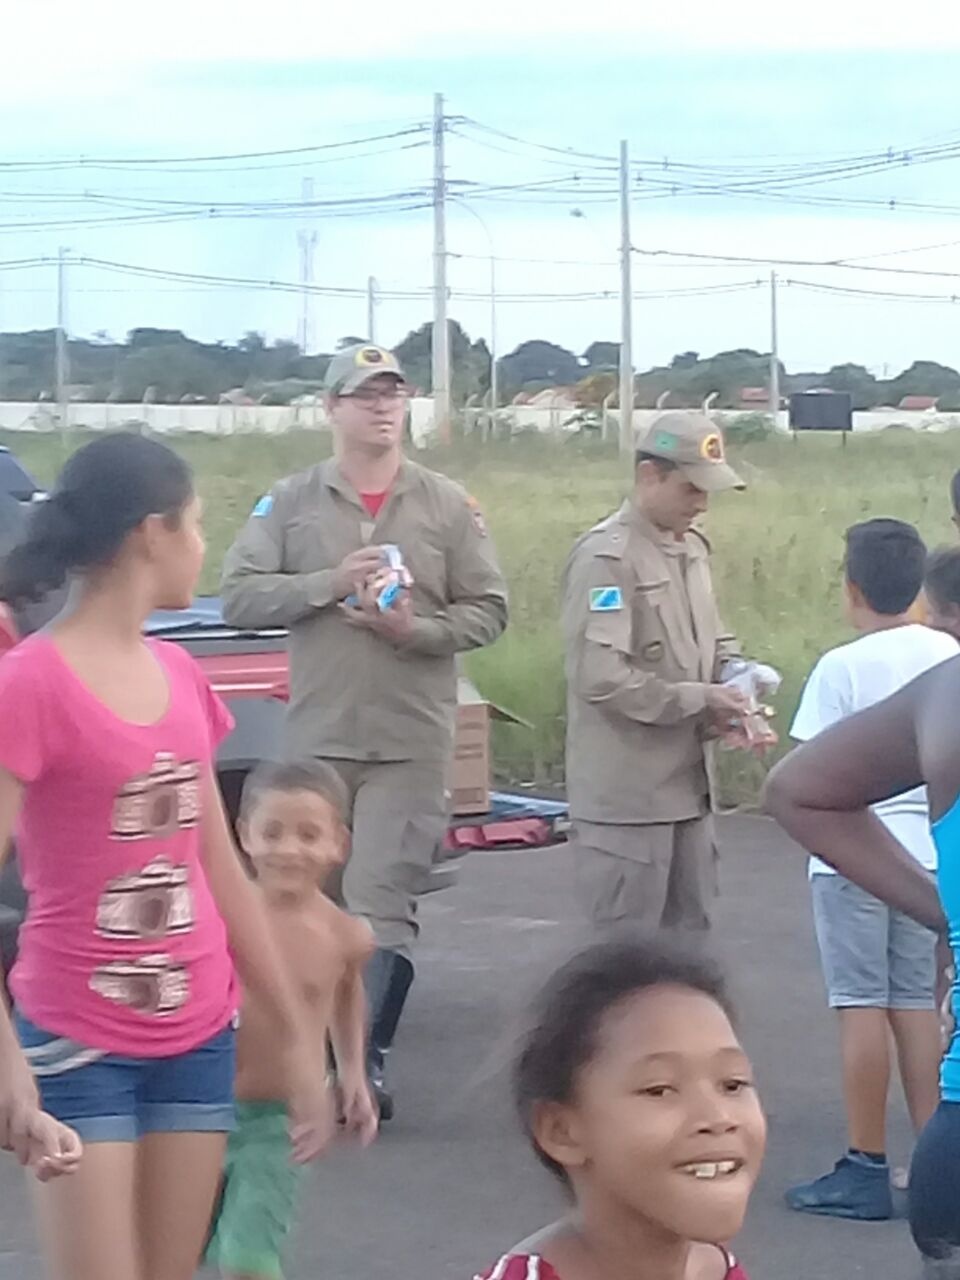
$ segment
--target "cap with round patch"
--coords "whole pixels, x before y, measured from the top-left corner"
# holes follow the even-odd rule
[[[636,446],[637,452],[673,462],[695,486],[707,492],[716,492],[729,489],[742,489],[746,487],[739,475],[727,463],[722,432],[714,422],[703,414],[693,411],[673,411],[658,416],[646,431],[638,435]]]
[[[386,374],[391,375],[399,381],[406,380],[395,355],[390,351],[369,342],[349,347],[333,356],[326,371],[324,386],[328,393],[335,395],[349,395],[372,378]]]

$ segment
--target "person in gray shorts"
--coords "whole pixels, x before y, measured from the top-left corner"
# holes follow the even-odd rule
[[[932,934],[925,927],[838,875],[814,874],[811,881],[814,920],[830,1009],[877,1009],[890,1011],[933,1010],[936,968]]]
[[[832,1172],[788,1191],[787,1203],[797,1211],[868,1221],[885,1220],[894,1214],[886,1150],[886,1115],[893,1040],[910,1115],[917,1133],[925,1126],[939,1103],[940,1030],[935,998],[935,935],[842,877],[829,864],[830,850],[811,850],[810,871],[815,925],[830,1006],[838,1011],[849,1147]],[[848,617],[858,638],[823,655],[808,679],[790,734],[803,743],[843,718],[889,697],[925,671],[958,654],[956,640],[915,622],[914,606],[922,585],[927,552],[915,528],[896,520],[876,519],[852,527],[846,534],[845,593]],[[925,790],[917,789],[875,806],[876,815],[931,875],[936,869],[936,850],[931,836]]]

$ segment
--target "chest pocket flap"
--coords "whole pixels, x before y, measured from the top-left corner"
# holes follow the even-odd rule
[[[652,574],[637,583],[632,597],[633,655],[639,666],[668,671],[674,675],[695,678],[698,667],[698,653],[687,600],[676,584],[667,577]]]

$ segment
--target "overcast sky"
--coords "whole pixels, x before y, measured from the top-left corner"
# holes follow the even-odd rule
[[[781,354],[792,370],[851,360],[891,373],[918,356],[960,365],[960,304],[814,292],[807,286],[960,296],[960,113],[955,90],[960,17],[927,0],[896,8],[888,26],[877,3],[673,4],[656,20],[609,0],[574,7],[489,0],[465,14],[426,0],[305,9],[286,0],[168,3],[150,9],[98,0],[79,6],[55,0],[6,0],[0,71],[0,261],[70,254],[164,271],[297,282],[299,230],[315,231],[314,272],[318,286],[361,291],[372,274],[379,284],[378,339],[392,344],[430,316],[432,231],[429,208],[320,210],[309,220],[248,208],[264,201],[298,201],[306,178],[318,202],[401,194],[407,206],[422,204],[432,176],[428,124],[434,91],[444,92],[454,125],[447,139],[448,177],[460,197],[449,209],[451,311],[473,336],[490,337],[489,251],[497,257],[499,351],[530,337],[548,338],[580,352],[593,340],[618,338],[616,155],[620,138],[630,140],[635,281],[635,300],[635,361],[641,369],[681,351],[769,346],[768,265],[651,256],[651,251],[817,261],[856,258],[872,265],[957,273],[956,278],[779,265]],[[198,338],[233,340],[251,328],[275,338],[296,336],[301,303],[296,292],[209,288],[72,266],[68,271],[70,331],[121,336],[135,324],[180,328]],[[0,329],[50,328],[56,315],[55,269],[47,264],[0,272]],[[345,294],[311,302],[312,348],[366,329],[366,300]],[[397,133],[403,136],[353,147],[231,162],[189,163],[187,158],[316,147]],[[22,162],[78,158],[168,161],[142,166],[24,167]],[[769,183],[759,194],[733,194],[760,169]],[[888,152],[891,161],[851,176],[864,157]],[[796,182],[831,160],[837,163],[813,184]],[[607,293],[606,297],[528,299],[530,295]],[[786,166],[799,167],[790,182],[769,193]],[[193,204],[222,212],[185,219]],[[723,187],[722,194],[691,193],[689,187]],[[231,201],[245,216],[224,216]]]

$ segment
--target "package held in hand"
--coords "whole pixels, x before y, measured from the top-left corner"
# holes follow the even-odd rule
[[[726,661],[720,671],[721,681],[725,686],[739,690],[748,700],[748,709],[742,720],[742,728],[751,747],[762,747],[775,743],[778,737],[769,722],[775,713],[765,700],[777,693],[782,682],[781,674],[769,665],[741,658]]]
[[[377,610],[382,613],[393,607],[403,591],[411,589],[413,582],[413,578],[404,562],[399,547],[393,544],[383,544],[380,549],[382,557],[382,563],[368,581],[367,586],[373,591]],[[359,603],[357,596],[351,596],[344,602],[352,607],[356,607]]]

